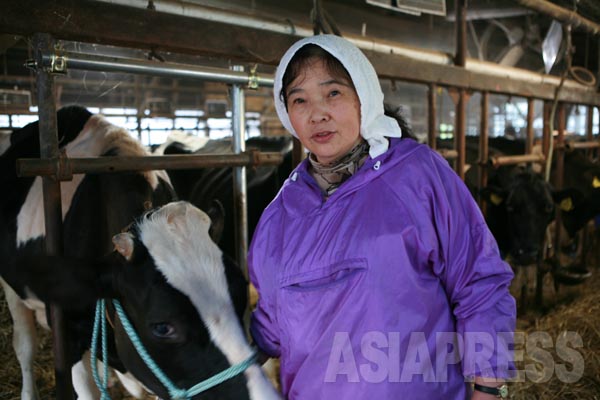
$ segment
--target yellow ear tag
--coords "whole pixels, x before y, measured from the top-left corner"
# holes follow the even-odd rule
[[[599,178],[595,176],[592,183],[593,188],[599,188],[600,186],[600,179],[597,179]]]
[[[569,197],[564,199],[560,202],[560,206],[561,210],[567,212],[573,210],[573,206],[572,199]]]
[[[497,206],[501,204],[503,200],[503,198],[498,195],[494,193],[492,193],[490,197],[490,201],[495,205]]]

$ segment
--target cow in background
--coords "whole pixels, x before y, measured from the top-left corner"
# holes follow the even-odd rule
[[[555,204],[552,195],[554,190],[544,179],[542,175],[536,172],[530,167],[519,165],[509,165],[496,168],[488,168],[487,187],[478,190],[478,168],[469,168],[465,174],[465,183],[476,200],[481,196],[487,202],[486,221],[497,242],[503,257],[509,257],[515,265],[526,265],[534,263],[542,256],[544,248],[543,244],[548,224],[554,219]],[[489,138],[488,144],[490,156],[523,154],[525,150],[525,142],[501,138]],[[477,165],[479,154],[479,137],[468,136],[466,147],[466,164]],[[438,148],[452,148],[452,143],[438,140]]]
[[[555,195],[556,200],[561,206],[563,225],[569,238],[574,238],[581,229],[590,221],[600,213],[600,169],[600,165],[589,160],[581,151],[575,150],[566,150],[564,161],[564,173],[563,186],[565,189],[558,191]]]
[[[221,205],[224,210],[225,218],[223,223],[221,239],[217,242],[222,250],[231,257],[236,257],[233,184],[233,168],[199,168],[191,170],[166,170],[180,199],[188,201],[204,211],[210,212]],[[278,166],[261,165],[246,168],[248,227],[248,235],[251,237],[263,211],[276,195],[283,183],[288,177],[292,169],[292,140],[289,135],[269,137],[251,137],[246,142],[246,150],[256,150],[264,152],[279,152],[283,157],[283,162]],[[197,154],[232,153],[231,139],[200,140],[201,145],[191,149],[189,144],[176,140],[158,151],[166,155],[187,154]]]
[[[543,277],[547,269],[544,262],[547,229],[555,215],[555,204],[552,196],[553,190],[550,184],[545,181],[542,175],[529,166],[517,165],[508,165],[497,168],[488,168],[488,177],[487,186],[478,191],[478,168],[469,168],[465,175],[465,182],[476,199],[480,197],[486,201],[486,221],[497,242],[502,256],[512,265],[517,274],[513,283],[520,295],[520,308],[526,308],[529,288],[535,288],[538,305],[542,300],[542,285]],[[525,150],[524,142],[501,138],[490,138],[488,143],[490,156],[523,154]],[[478,137],[467,137],[466,162],[475,166],[478,161]],[[535,277],[528,276],[534,272],[526,266],[535,265]],[[529,283],[533,280],[534,284]]]
[[[560,251],[553,260],[555,282],[558,290],[558,283],[569,285],[582,283],[591,276],[591,272],[587,267],[588,262],[593,261],[597,251],[593,243],[598,240],[598,230],[588,237],[584,237],[584,228],[600,214],[600,165],[591,161],[580,151],[566,149],[564,157],[564,170],[563,189],[555,192],[554,197],[561,210],[561,231],[559,247]]]

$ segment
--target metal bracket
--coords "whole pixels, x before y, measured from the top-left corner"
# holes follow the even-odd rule
[[[57,74],[66,74],[67,72],[67,57],[54,54],[51,56],[50,63],[50,68],[49,72]]]
[[[49,66],[48,68],[43,67],[48,63],[48,61],[44,55],[44,60],[40,63],[35,59],[30,59],[26,60],[24,66],[35,71],[41,68],[51,73],[58,74],[67,74],[67,57],[59,55],[53,54],[49,56]]]
[[[64,149],[60,149],[60,153],[57,160],[56,169],[56,176],[59,181],[71,181],[73,178],[73,171],[71,162],[66,153],[66,150]]]
[[[258,77],[258,76],[256,72],[257,68],[257,64],[255,64],[250,70],[250,72],[248,76],[248,88],[253,90],[257,90],[259,88]]]

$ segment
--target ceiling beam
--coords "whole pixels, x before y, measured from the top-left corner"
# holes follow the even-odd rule
[[[0,0],[0,32],[24,35],[30,35],[36,32],[48,32],[58,39],[116,45],[120,46],[212,56],[264,64],[274,65],[289,46],[298,39],[293,35],[205,20],[101,2],[85,0]],[[553,99],[557,84],[547,81],[556,77],[538,75],[521,69],[522,74],[536,75],[537,80],[530,81],[503,76],[496,65],[491,64],[480,71],[469,71],[470,58],[466,68],[426,61],[401,55],[370,51],[365,51],[381,77],[421,83],[434,83],[445,86],[461,87],[473,90],[549,100]],[[559,100],[572,103],[595,105],[600,105],[600,95],[593,89],[567,81],[559,93]]]
[[[600,25],[580,15],[573,11],[564,8],[545,0],[515,0],[520,4],[531,9],[549,16],[557,20],[573,26],[573,28],[581,28],[595,35],[600,34]]]
[[[479,91],[545,100],[554,100],[556,85],[549,83],[530,82],[500,77],[491,78],[489,74],[467,71],[462,67],[428,63],[397,55],[387,55],[380,53],[364,51],[373,64],[380,78],[387,78],[425,84],[435,83],[441,86],[465,88],[472,91]],[[562,86],[559,95],[559,100],[569,103],[596,105],[600,104],[600,96],[593,87],[582,87],[578,88]]]
[[[168,51],[187,54],[198,54],[259,62],[266,64],[276,64],[282,54],[282,50],[287,48],[296,40],[292,36],[276,33],[268,33],[268,40],[265,40],[265,32],[257,29],[239,27],[223,23],[169,14],[143,9],[87,0],[0,0],[0,32],[29,36],[37,32],[49,33],[57,39],[97,43],[159,51]]]

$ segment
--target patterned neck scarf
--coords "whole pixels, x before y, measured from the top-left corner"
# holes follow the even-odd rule
[[[369,145],[365,140],[361,139],[359,143],[352,148],[349,153],[333,163],[325,165],[318,162],[315,155],[312,153],[309,154],[309,160],[312,168],[309,169],[310,174],[314,177],[320,188],[324,191],[326,198],[332,195],[340,186],[344,182],[356,172],[364,163],[369,155]]]

